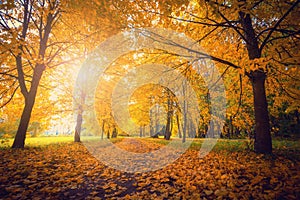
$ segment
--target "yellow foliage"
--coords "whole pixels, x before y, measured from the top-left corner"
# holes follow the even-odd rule
[[[142,173],[127,173],[113,169],[92,157],[82,144],[72,143],[60,143],[46,146],[15,151],[8,149],[0,150],[3,165],[0,166],[0,186],[2,198],[14,198],[21,195],[25,198],[36,199],[51,198],[55,199],[68,198],[102,199],[105,197],[111,199],[146,199],[150,198],[161,199],[191,199],[195,198],[218,199],[240,199],[254,197],[265,199],[283,198],[287,196],[291,199],[296,199],[299,192],[297,185],[300,177],[297,169],[300,161],[282,156],[281,153],[275,153],[273,157],[261,155],[246,151],[228,153],[228,151],[212,152],[202,159],[198,157],[199,152],[194,150],[187,150],[179,159],[160,170]],[[137,149],[133,152],[139,153],[152,151],[154,144],[149,140],[136,139],[143,144],[134,143],[130,146],[120,142],[119,147],[130,150]]]

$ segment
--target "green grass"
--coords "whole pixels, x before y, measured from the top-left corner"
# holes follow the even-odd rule
[[[218,139],[218,141],[214,147],[212,151],[226,151],[230,152],[251,150],[253,148],[253,144],[250,144],[248,140],[244,139]],[[69,143],[74,141],[74,138],[71,136],[65,137],[67,136],[50,136],[48,137],[38,137],[26,138],[25,147],[40,147],[49,145],[54,144]],[[275,151],[290,152],[300,152],[300,144],[299,140],[285,140],[273,139],[273,148]],[[161,138],[138,138],[147,141],[147,142],[160,144],[161,145],[167,145],[170,141],[165,140]],[[205,139],[201,138],[194,139],[189,148],[193,150],[199,150],[201,146]],[[12,138],[4,139],[0,139],[0,149],[6,148],[10,148],[12,146],[13,140]],[[82,137],[82,141],[87,140],[99,140],[99,137]],[[119,142],[124,138],[120,137],[116,138],[110,139],[113,144]],[[174,138],[171,140],[176,140],[176,142],[181,143],[181,140],[178,138]]]
[[[272,141],[273,145],[273,148],[276,149],[292,149],[299,150],[300,152],[300,141],[298,140],[282,140],[276,139]]]
[[[222,139],[218,139],[217,142],[214,147],[214,150],[218,151],[221,150],[235,151],[244,150],[245,148],[245,146],[246,140],[241,140],[234,139],[236,140]],[[194,138],[191,144],[190,145],[189,149],[195,150],[199,150],[201,147],[201,146],[205,140],[204,138]],[[163,145],[167,145],[170,141],[168,141],[161,138],[157,139],[158,138],[145,138],[146,141],[155,143]],[[173,138],[171,141],[177,141],[174,143],[182,143],[181,139],[177,138]],[[187,141],[192,139],[187,138]]]
[[[74,137],[70,136],[56,136],[58,137],[52,136],[48,136],[50,137],[32,137],[26,138],[25,143],[25,147],[38,147],[45,146],[53,144],[62,143],[66,143],[74,141]],[[13,139],[12,138],[9,138],[5,139],[0,139],[0,148],[7,148],[11,147],[13,143]]]
[[[248,141],[250,140],[244,139],[218,139],[218,140],[213,149],[213,151],[221,151],[225,150],[231,152],[240,151],[244,151],[253,150],[253,144]],[[272,144],[273,142],[273,149],[276,150],[290,150],[300,152],[300,141],[298,140],[285,140],[273,139]],[[195,138],[191,144],[190,149],[194,150],[198,150],[202,147],[201,146],[205,139],[203,138]],[[170,142],[160,138],[159,139],[147,138],[145,140],[159,144],[166,145]],[[181,142],[178,137],[174,139],[179,141],[177,142]]]
[[[32,137],[26,138],[25,143],[25,147],[40,147],[49,145],[54,144],[69,143],[74,141],[74,137],[72,136],[44,136],[40,137]],[[12,146],[13,142],[13,138],[0,138],[0,149],[6,148],[10,148]],[[101,140],[99,136],[82,136],[81,139],[83,141],[94,141]],[[116,143],[121,141],[123,138],[124,137],[120,137],[116,138],[112,138],[109,140],[113,143]]]
[[[249,150],[249,148],[251,148],[248,141],[243,139],[230,139],[232,140],[226,139],[219,139],[217,143],[214,148],[215,152],[216,151],[226,150],[231,152],[238,151]]]

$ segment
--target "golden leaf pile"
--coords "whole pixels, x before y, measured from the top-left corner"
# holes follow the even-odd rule
[[[213,151],[201,160],[198,156],[198,151],[190,149],[175,162],[158,171],[143,173],[127,173],[113,169],[104,165],[93,157],[82,144],[69,143],[44,146],[20,150],[5,149],[0,151],[1,162],[0,169],[0,193],[1,199],[299,199],[300,189],[299,157],[291,159],[277,153],[272,156],[265,156],[246,151],[235,152],[221,151]],[[146,142],[143,142],[146,149],[154,146],[150,142],[147,148]],[[141,148],[140,141],[135,143]],[[132,145],[129,149],[135,149]]]

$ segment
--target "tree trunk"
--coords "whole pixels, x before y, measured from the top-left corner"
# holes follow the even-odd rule
[[[253,91],[254,99],[255,124],[254,143],[254,150],[259,153],[272,153],[272,141],[270,132],[270,128],[268,112],[268,107],[265,90],[265,81],[266,77],[265,73],[257,70],[251,73],[251,79]]]
[[[254,150],[259,153],[272,153],[272,141],[270,131],[270,124],[269,120],[266,95],[265,90],[265,84],[266,74],[262,68],[250,72],[248,75],[251,81],[253,90],[254,101],[255,123],[255,133]],[[244,30],[244,34],[246,42],[247,52],[248,50],[248,56],[250,60],[253,60],[261,57],[261,52],[258,46],[258,41],[254,29],[252,25],[252,21],[251,17],[249,13],[239,12],[240,17],[242,26]]]
[[[26,136],[26,133],[29,123],[33,107],[35,98],[31,99],[27,98],[27,100],[25,100],[25,105],[22,113],[21,118],[16,135],[13,143],[12,148],[24,148]]]
[[[31,115],[35,101],[36,96],[39,83],[42,76],[44,69],[45,71],[45,66],[42,64],[37,64],[34,71],[31,86],[29,92],[27,93],[23,90],[24,94],[23,95],[25,99],[25,104],[24,108],[22,112],[21,118],[16,135],[13,143],[12,148],[24,148],[26,136],[26,134],[30,120]]]
[[[101,140],[103,140],[105,129],[104,131],[105,125],[105,120],[102,120],[102,124],[101,135]]]
[[[74,140],[74,142],[81,142],[80,138],[82,126],[83,119],[83,115],[85,102],[86,94],[84,90],[85,89],[81,89],[81,91],[79,101],[77,117],[75,129]]]
[[[178,137],[181,138],[182,138],[181,130],[180,127],[180,123],[178,113],[176,116],[177,125],[178,131]]]
[[[108,129],[107,135],[107,139],[110,139],[110,130]]]
[[[24,148],[25,141],[26,137],[26,134],[28,127],[31,115],[35,101],[36,96],[38,87],[43,73],[46,67],[44,63],[37,63],[33,71],[32,79],[29,92],[27,89],[25,81],[25,75],[24,75],[22,59],[23,46],[22,44],[17,48],[21,51],[16,57],[16,65],[18,73],[18,81],[20,86],[21,92],[24,97],[25,101],[25,105],[23,109],[19,126],[13,143],[12,148]],[[37,28],[39,32],[43,33],[43,36],[38,39],[40,39],[39,46],[39,53],[38,51],[39,58],[44,59],[46,50],[47,48],[47,44],[50,33],[52,29],[53,22],[58,15],[54,14],[53,9],[56,9],[56,6],[49,9],[49,13],[46,18],[45,23],[42,21],[40,21],[40,28]],[[21,38],[25,41],[26,36],[28,31],[29,23],[30,25],[32,11],[29,5],[29,1],[25,1],[23,5],[24,11],[24,19],[22,23],[22,31]]]
[[[168,113],[166,128],[165,131],[165,138],[166,140],[170,140],[171,134],[171,125],[170,127],[171,122],[171,118]]]
[[[140,137],[143,137],[143,129],[141,125],[140,126]]]
[[[172,100],[168,99],[168,107],[167,116],[167,120],[165,132],[165,138],[166,140],[170,140],[171,134],[171,127],[172,119],[171,121],[173,112],[172,109],[171,101]]]
[[[230,116],[229,121],[229,127],[228,138],[231,138],[233,135],[233,127],[232,120],[232,116]]]
[[[154,135],[155,134],[154,131],[153,114],[153,108],[151,108],[150,111],[150,137]]]
[[[118,133],[116,127],[114,127],[112,133],[112,138],[117,138]]]
[[[156,109],[155,114],[155,129],[154,134],[157,134],[155,133],[159,132],[160,127],[160,123],[159,119],[160,115],[160,109],[158,105],[156,105],[155,108]]]
[[[82,115],[82,110],[81,106],[80,106],[77,116],[75,131],[74,138],[74,142],[81,142],[80,137],[81,132],[82,120],[83,122]]]
[[[183,112],[183,133],[182,142],[184,143],[186,141],[187,127],[187,109],[186,102],[184,99]]]

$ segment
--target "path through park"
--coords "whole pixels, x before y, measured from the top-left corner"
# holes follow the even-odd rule
[[[200,199],[299,199],[300,178],[298,169],[299,163],[299,156],[287,156],[290,152],[286,154],[275,153],[271,156],[257,154],[246,150],[235,152],[225,150],[213,151],[200,160],[197,148],[188,149],[179,159],[162,169],[156,171],[141,173],[127,173],[108,167],[93,157],[83,144],[73,143],[61,143],[38,147],[30,147],[23,150],[4,149],[0,151],[0,157],[2,161],[0,168],[0,193],[1,199]],[[117,141],[116,145],[129,151],[140,152],[146,152],[159,148],[160,144],[141,139],[126,139]]]

